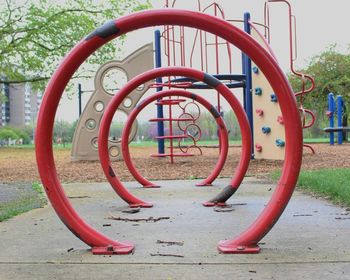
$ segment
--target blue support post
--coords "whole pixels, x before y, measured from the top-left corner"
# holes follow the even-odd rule
[[[155,33],[155,64],[156,68],[160,68],[162,66],[161,59],[161,35],[160,30],[156,30]],[[159,121],[158,123],[157,121],[157,130],[158,136],[164,136],[164,123],[163,121]],[[164,139],[158,139],[158,153],[160,154],[164,154],[165,152],[164,143]],[[157,105],[157,118],[163,118],[163,106],[161,105]],[[162,77],[158,77],[156,80],[157,83],[162,83]],[[157,92],[162,91],[162,87],[157,87]]]
[[[344,105],[342,96],[340,95],[338,95],[337,98],[337,125],[338,127],[342,127],[343,126],[342,122],[343,106]],[[338,144],[342,144],[343,142],[343,133],[344,132],[340,131],[337,133],[338,139]]]
[[[246,104],[245,109],[251,128],[252,140],[253,138],[251,150],[252,158],[254,158],[254,144],[253,123],[253,109],[252,88],[252,65],[251,60],[245,53],[243,56],[243,67],[244,73],[246,76],[246,85],[244,95],[245,102]],[[251,28],[249,23],[250,19],[250,14],[245,12],[244,17],[244,31],[249,34],[251,34]]]
[[[329,93],[328,96],[328,110],[330,114],[329,117],[329,125],[332,129],[334,126],[334,122],[335,104],[334,97],[333,93]],[[334,132],[330,132],[329,134],[330,140],[330,145],[334,145]]]
[[[247,56],[246,54],[242,52],[242,73],[245,75],[247,75],[246,64]],[[246,104],[246,89],[248,85],[246,84],[248,83],[245,83],[245,87],[243,89],[243,107],[245,111],[247,111]]]

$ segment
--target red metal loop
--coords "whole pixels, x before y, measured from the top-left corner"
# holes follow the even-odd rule
[[[306,109],[301,106],[299,109],[300,112],[302,112],[302,126],[304,129],[309,128],[313,126],[316,120],[316,118],[312,110]],[[312,116],[311,117],[311,119],[309,123],[306,123],[306,115]]]
[[[203,182],[206,182],[206,185],[210,184],[219,174],[223,167],[227,157],[228,151],[228,133],[224,121],[220,115],[215,116],[215,114],[210,103],[203,98],[190,92],[181,90],[169,90],[167,91],[159,92],[145,99],[137,106],[130,113],[122,133],[121,149],[122,151],[124,161],[134,178],[145,187],[155,187],[156,185],[143,177],[132,162],[128,142],[128,136],[133,123],[140,112],[150,103],[157,99],[172,96],[178,96],[190,98],[194,98],[198,102],[204,106],[208,111],[212,113],[220,130],[220,138],[223,142],[223,147],[220,151],[219,158],[212,172]],[[105,173],[111,172],[105,169],[109,160],[109,156],[105,149],[101,147],[107,143],[103,139],[103,135],[108,131],[111,123],[106,122],[102,118],[100,129],[100,136],[99,147],[101,163]],[[113,99],[112,99],[104,115],[108,119],[110,114],[115,113],[109,109],[109,106],[116,106]],[[120,197],[129,203],[134,204],[128,196]],[[124,186],[118,185],[113,185],[115,182],[114,180],[109,182],[112,184],[113,188],[121,188]],[[157,68],[157,72],[161,73],[162,68]],[[196,141],[194,137],[190,136],[194,142]],[[149,75],[153,74],[149,71]],[[184,135],[187,135],[186,130]],[[195,125],[194,123],[189,125]]]
[[[307,148],[312,151],[310,152],[313,154],[315,154],[315,150],[314,149],[311,145],[305,144],[303,144],[303,147]]]
[[[194,118],[194,120],[198,120],[199,116],[200,118],[201,111],[199,105],[194,102],[188,102],[188,104],[187,102],[183,108],[184,112],[184,113],[188,113],[192,115]],[[194,116],[194,112],[187,112],[186,109],[187,109],[189,105],[193,105],[195,106],[197,110],[197,114],[195,115]]]
[[[192,145],[185,147],[181,147],[179,142],[179,148],[182,152],[187,153],[191,150],[194,149],[198,150],[199,151],[199,155],[202,155],[202,151],[200,147],[196,145]]]
[[[303,83],[303,90],[300,91],[295,93],[295,95],[296,97],[304,95],[313,91],[315,87],[315,82],[314,78],[309,75],[298,72],[293,69],[291,69],[293,73],[301,78],[305,77],[307,79],[311,82],[311,84],[309,88],[307,89],[304,88],[305,82],[304,80]]]
[[[192,123],[187,126],[185,130],[185,134],[190,136],[193,139],[194,143],[198,142],[200,139],[202,135],[201,129],[198,124],[194,123]],[[194,135],[190,134],[189,129],[190,127],[194,127],[198,130],[198,134]],[[220,127],[219,129],[221,130],[222,128]]]
[[[200,71],[194,69],[179,67],[168,67],[166,68],[156,68],[139,75],[128,82],[112,99],[106,108],[100,123],[100,128],[98,141],[99,153],[102,167],[108,180],[114,189],[125,201],[131,205],[143,206],[143,202],[135,197],[131,196],[113,172],[111,172],[107,142],[109,133],[109,128],[113,118],[114,113],[122,102],[127,96],[131,92],[141,84],[143,84],[150,80],[160,77],[169,76],[183,76],[193,78],[199,81],[205,82],[209,84],[211,82],[215,88],[227,101],[236,115],[242,134],[242,151],[238,166],[232,176],[231,183],[232,188],[237,189],[241,183],[247,170],[250,159],[251,136],[249,123],[243,108],[237,98],[232,93],[229,88],[213,77]],[[212,183],[221,170],[221,166],[225,160],[220,158],[212,173],[202,182],[196,185],[208,185]],[[143,185],[150,184],[139,176],[138,179],[142,180]],[[125,162],[129,162],[127,153],[123,155]],[[129,148],[126,146],[122,146],[122,150]]]
[[[187,122],[194,123],[195,121],[194,117],[189,113],[184,112],[178,117],[177,124],[180,130],[184,132],[185,131],[187,126]]]
[[[77,44],[64,59],[52,77],[45,92],[39,113],[35,139],[36,155],[39,173],[49,199],[56,212],[66,226],[81,240],[92,247],[99,247],[112,248],[115,253],[129,252],[133,248],[130,244],[117,242],[107,237],[90,226],[76,213],[66,196],[58,178],[54,160],[52,142],[54,121],[59,102],[64,90],[74,73],[85,60],[100,47],[115,38],[134,30],[159,25],[180,25],[197,28],[212,33],[233,44],[247,54],[266,76],[278,98],[280,107],[285,120],[286,154],[283,164],[282,174],[274,193],[262,212],[253,224],[236,238],[220,242],[218,247],[220,251],[227,253],[259,252],[257,243],[265,236],[277,221],[287,205],[292,194],[300,171],[302,155],[302,133],[299,113],[296,104],[291,88],[284,74],[276,62],[267,51],[262,48],[256,41],[243,31],[227,22],[218,18],[200,13],[172,9],[143,11],[126,16],[114,21],[114,29],[110,29],[110,24],[99,29]],[[250,155],[251,139],[243,134],[242,139],[243,144],[248,141],[248,151],[241,151]],[[241,178],[237,176],[236,181],[231,182],[231,187],[238,187]],[[249,162],[241,162],[238,167],[245,169]],[[107,29],[109,33],[100,32]],[[242,133],[246,131],[241,129]]]

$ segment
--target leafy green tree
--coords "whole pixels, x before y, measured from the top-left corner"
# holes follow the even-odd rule
[[[57,121],[55,121],[54,130],[54,140],[55,142],[59,142],[63,144],[67,143],[71,143],[73,139],[74,134],[77,122],[78,121],[71,123],[67,121],[59,120]]]
[[[67,137],[69,142],[72,142],[73,140],[73,138],[75,131],[78,121],[79,120],[75,120],[72,124],[71,122],[67,131],[67,133],[68,137]]]
[[[336,51],[336,47],[334,45],[319,55],[313,57],[307,68],[306,68],[301,71],[314,77],[316,85],[314,93],[305,96],[304,102],[318,111],[326,110],[327,98],[328,93],[332,92],[337,95],[343,95],[348,104],[350,101],[350,52],[342,54]],[[290,76],[290,80],[295,91],[301,89],[301,84],[300,80],[294,76]]]
[[[199,126],[200,127],[202,132],[202,136],[201,139],[204,140],[214,140],[218,139],[217,130],[217,125],[212,115],[207,111],[202,111],[200,115],[200,116],[196,122]]]
[[[74,45],[92,31],[107,21],[138,10],[145,9],[150,6],[149,0],[140,1],[136,0],[105,0],[101,1],[85,0],[66,0],[62,1],[46,0],[21,0],[17,1],[3,0],[0,6],[0,83],[18,83],[29,82],[38,88],[44,87],[59,62]],[[123,38],[117,42],[111,42],[103,47],[80,68],[75,77],[90,77],[95,70],[93,66],[99,65],[112,58],[116,58]]]
[[[13,138],[16,139],[22,139],[24,145],[25,144],[30,144],[31,140],[29,135],[27,131],[26,130],[26,129],[15,128],[13,127],[9,127],[8,129],[13,131],[18,137],[19,138]]]
[[[34,140],[33,137],[34,139],[35,125],[35,124],[30,124],[26,126],[23,129],[28,136],[29,136],[30,142],[32,141],[30,140]]]
[[[2,143],[6,143],[8,146],[8,140],[10,139],[14,140],[19,139],[19,137],[12,129],[8,128],[3,128],[1,129],[0,130],[0,140]]]
[[[224,119],[227,129],[229,133],[229,139],[234,140],[242,139],[241,138],[241,133],[239,125],[236,117],[233,111],[231,110],[224,112]]]
[[[320,127],[326,126],[328,121],[325,115],[327,108],[327,96],[331,91],[336,95],[342,95],[346,104],[350,104],[350,49],[345,53],[339,53],[336,49],[336,45],[330,47],[319,55],[313,57],[308,65],[305,69],[301,69],[301,71],[314,77],[316,86],[313,92],[304,96],[303,101],[304,107],[312,109],[316,114],[317,118],[317,122],[313,129],[313,136],[320,136]],[[289,79],[295,92],[301,90],[301,80],[293,75],[289,75]]]

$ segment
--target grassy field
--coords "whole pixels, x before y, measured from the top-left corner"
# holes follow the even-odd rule
[[[320,195],[328,199],[337,204],[345,205],[346,206],[350,206],[350,168],[338,168],[336,169],[323,169],[312,171],[302,171],[300,174],[297,185],[300,189],[305,190],[310,193]],[[280,176],[280,172],[272,172],[272,179],[277,180]]]
[[[31,187],[33,191],[28,191],[22,192],[18,195],[17,195],[15,199],[12,199],[6,202],[0,203],[0,222],[6,220],[15,216],[33,209],[43,207],[46,203],[46,199],[41,185],[37,183],[33,183]]]
[[[329,138],[304,138],[304,142],[307,143],[329,143]]]
[[[157,141],[146,140],[148,141],[136,142],[131,142],[130,145],[132,147],[153,147],[157,146]],[[329,138],[305,138],[304,141],[306,143],[329,143]],[[197,143],[200,146],[205,146],[218,145],[218,140],[202,140]],[[72,147],[72,143],[66,143],[64,144],[54,144],[53,147],[55,149],[71,149]],[[27,149],[34,149],[34,145],[32,144],[27,144],[29,145],[25,145],[11,146],[11,147]],[[239,145],[241,144],[241,140],[231,140],[229,141],[230,145]]]

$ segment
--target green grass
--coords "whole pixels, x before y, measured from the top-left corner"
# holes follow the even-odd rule
[[[15,216],[31,210],[37,208],[43,207],[46,203],[46,199],[44,193],[42,185],[38,183],[33,183],[32,188],[35,192],[29,192],[21,195],[17,198],[13,200],[0,204],[0,222],[6,220]]]
[[[130,145],[132,147],[156,147],[157,145],[157,141],[147,140],[148,141],[138,142],[131,142]],[[329,138],[304,138],[304,142],[307,143],[329,143]],[[70,150],[72,147],[72,143],[65,143],[65,145],[61,144],[54,144],[53,147],[55,149]],[[197,143],[199,145],[218,145],[218,140],[202,140]],[[25,145],[17,145],[9,146],[9,148],[30,149],[34,149],[34,145],[32,144],[29,144]],[[230,145],[241,145],[241,140],[231,140],[229,141]],[[5,149],[8,146],[4,146]]]
[[[21,149],[34,149],[35,147],[35,145],[33,144],[25,144],[23,145],[16,145],[4,146],[0,147],[0,149],[12,148]],[[72,147],[72,143],[66,143],[65,145],[61,144],[54,144],[53,147],[55,149],[61,149],[66,150],[64,149],[70,150]]]
[[[157,141],[144,141],[142,142],[131,142],[130,145],[132,147],[155,147],[158,145]],[[202,140],[197,142],[197,145],[201,146],[202,145],[206,145],[210,146],[211,145],[215,145],[217,146],[219,142],[217,141],[219,140]],[[231,140],[229,141],[230,145],[239,145],[241,144],[241,140]],[[187,141],[184,143],[189,145],[192,143],[189,141]],[[177,143],[177,141],[174,141],[174,143]],[[164,142],[167,143],[167,141]]]
[[[304,138],[304,142],[307,143],[329,143],[329,138]]]
[[[38,195],[41,199],[45,199],[45,194],[44,189],[42,184],[37,182],[33,182],[35,183],[32,183],[32,188]]]
[[[157,146],[157,142],[155,141],[144,141],[140,142],[131,142],[129,145],[132,147],[155,147]]]
[[[301,189],[311,193],[320,195],[329,199],[334,203],[343,205],[350,206],[350,168],[344,169],[324,169],[312,171],[302,171],[300,174],[297,185]],[[280,172],[275,172],[271,174],[272,180],[277,180],[280,176]]]

